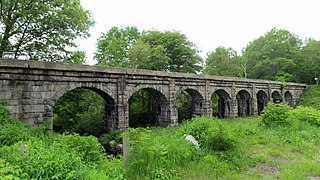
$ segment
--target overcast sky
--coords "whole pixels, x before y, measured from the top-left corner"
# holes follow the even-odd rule
[[[207,53],[220,46],[231,47],[240,53],[247,44],[275,27],[288,30],[303,39],[310,37],[320,40],[320,0],[156,0],[81,0],[82,6],[86,9],[91,11],[96,22],[95,26],[90,29],[91,38],[76,41],[81,50],[85,50],[89,63],[94,65],[93,55],[96,50],[96,43],[102,32],[105,32],[114,26],[120,27],[131,26],[136,26],[140,31],[153,29],[158,30],[173,30],[178,31],[186,35],[190,41],[196,44],[201,53],[200,55],[205,59]]]

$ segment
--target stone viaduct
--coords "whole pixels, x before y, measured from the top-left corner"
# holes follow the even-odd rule
[[[212,106],[211,97],[215,92],[219,98],[218,103],[218,117],[232,117],[255,115],[260,114],[268,101],[279,102],[287,102],[290,106],[295,106],[297,101],[302,94],[307,85],[294,83],[287,83],[263,80],[212,76],[192,74],[163,72],[146,70],[92,66],[54,63],[46,62],[5,59],[0,59],[0,99],[8,101],[7,107],[12,115],[31,125],[35,125],[40,124],[44,121],[53,118],[53,109],[56,101],[66,93],[77,88],[85,88],[94,91],[106,100],[105,115],[107,129],[119,129],[124,130],[128,128],[129,124],[129,107],[128,102],[130,97],[139,90],[146,90],[155,98],[157,126],[176,126],[178,123],[178,116],[176,99],[184,90],[192,97],[191,106],[193,116],[212,116]]]

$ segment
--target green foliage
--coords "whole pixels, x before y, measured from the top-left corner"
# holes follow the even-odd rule
[[[231,131],[228,126],[226,126],[220,120],[216,119],[209,119],[201,117],[191,120],[193,121],[188,121],[182,124],[180,128],[181,128],[181,132],[185,134],[190,134],[198,140],[202,147],[206,148],[212,151],[224,151],[231,150],[235,147],[236,141]]]
[[[209,53],[207,58],[206,60],[206,64],[203,73],[205,74],[221,76],[229,76],[242,77],[243,73],[240,64],[241,61],[239,59],[240,57],[238,56],[236,51],[231,48],[217,47],[214,52]]]
[[[218,111],[218,105],[219,97],[217,93],[213,93],[211,97],[212,107],[213,116],[216,117],[218,117],[219,112]]]
[[[299,105],[312,107],[316,109],[320,110],[320,86],[318,85],[310,85],[299,102]]]
[[[261,124],[267,127],[280,126],[287,126],[291,125],[290,121],[288,119],[289,112],[291,109],[291,107],[285,104],[278,104],[268,103],[267,107],[264,110],[263,118],[262,119]]]
[[[152,30],[154,31],[147,31],[143,32],[139,39],[129,51],[129,58],[131,67],[136,68],[140,68],[156,70],[164,71],[177,72],[183,72],[194,73],[198,72],[202,69],[201,64],[202,60],[200,56],[198,55],[198,51],[193,43],[189,41],[185,35],[178,32],[172,31],[174,32],[168,31],[164,32],[158,31]]]
[[[106,151],[113,154],[117,154],[120,153],[116,148],[116,147],[118,144],[122,144],[122,132],[117,130],[111,130],[107,132],[109,133],[104,134],[101,136],[99,138],[100,143],[102,144]],[[115,143],[110,143],[113,142]]]
[[[80,50],[72,52],[71,52],[68,57],[64,60],[64,63],[77,64],[86,64],[87,60],[86,62],[86,56],[85,51],[81,51]]]
[[[301,82],[311,84],[316,84],[314,77],[320,79],[320,41],[317,41],[313,39],[309,39],[306,43],[306,45],[301,49],[302,58],[300,59],[296,62],[298,68],[295,70],[297,70],[297,74],[298,82]]]
[[[105,124],[104,115],[105,111],[104,107],[106,102],[102,99],[100,95],[88,89],[78,88],[67,93],[60,98],[56,103],[54,107],[54,114],[53,129],[57,132],[63,133],[66,132],[74,132],[78,133],[82,135],[93,135],[98,137],[105,132]]]
[[[32,127],[31,127],[17,119],[14,118],[10,116],[7,110],[4,106],[5,104],[4,102],[0,102],[0,126],[1,124],[0,133],[0,145],[11,145],[22,140],[26,140],[33,136],[39,136],[46,131],[47,127],[48,126]]]
[[[297,107],[297,108],[290,111],[288,119],[293,122],[306,122],[313,126],[315,126],[319,127],[320,125],[320,112],[317,110],[311,107]]]
[[[145,127],[152,126],[156,125],[156,114],[155,99],[151,94],[151,93],[146,90],[139,90],[132,95],[129,100],[129,127]]]
[[[102,33],[102,34],[98,40],[97,47],[97,52],[94,57],[98,62],[97,65],[103,66],[126,67],[129,65],[128,62],[128,50],[132,47],[133,43],[137,40],[140,35],[139,30],[135,27],[125,27],[123,28],[113,27],[106,32],[107,33]]]
[[[130,145],[132,149],[130,152],[129,165],[127,171],[127,176],[131,179],[139,179],[145,177],[153,179],[183,179],[192,177],[197,178],[201,177],[210,178],[223,177],[228,174],[232,174],[236,172],[240,169],[244,169],[251,164],[252,159],[243,153],[242,147],[237,143],[232,124],[227,124],[216,119],[200,118],[200,117],[190,121],[186,121],[177,129],[162,129],[158,128],[146,129],[142,128],[132,129],[127,134],[130,138]],[[192,134],[200,144],[200,148],[198,148],[190,142],[186,140],[184,134]]]
[[[68,56],[70,47],[76,47],[74,40],[79,37],[85,38],[89,36],[89,27],[93,25],[94,23],[89,12],[83,9],[80,3],[80,0],[54,0],[50,1],[34,0],[2,0],[0,3],[0,57],[19,58],[50,61],[63,61],[64,58]]]
[[[167,56],[165,47],[162,45],[153,46],[153,47],[148,43],[145,42],[139,39],[129,51],[129,58],[130,62],[129,63],[131,68],[147,69],[152,70],[164,71],[167,70],[167,67],[171,59]]]
[[[191,111],[191,104],[192,98],[187,92],[183,91],[178,97],[177,100],[178,118],[178,122],[180,123],[184,120],[190,119],[192,118]]]
[[[268,32],[264,35],[253,41],[248,44],[243,53],[244,58],[247,59],[247,65],[248,77],[253,78],[261,79],[278,80],[292,80],[292,76],[296,74],[295,71],[295,62],[300,59],[301,56],[300,49],[302,45],[302,41],[295,35],[286,30],[283,30],[274,28]]]
[[[21,173],[21,168],[20,170],[19,166],[12,165],[9,163],[5,161],[7,160],[3,159],[0,159],[0,179],[3,180],[17,180],[21,179],[19,177]]]
[[[262,119],[261,124],[267,127],[273,127],[277,126],[288,127],[298,128],[298,130],[302,128],[303,130],[307,123],[312,126],[320,127],[320,113],[318,110],[311,107],[304,107],[300,106],[295,109],[291,109],[288,105],[282,104],[275,104],[269,103],[265,109],[264,112]]]
[[[123,179],[123,167],[121,159],[106,159],[103,153],[103,149],[96,138],[92,136],[88,136],[82,137],[78,134],[62,135],[49,131],[47,125],[43,125],[38,127],[31,127],[14,118],[10,117],[2,104],[0,106],[0,121],[1,125],[0,132],[1,145],[0,148],[0,179],[91,179]]]
[[[138,179],[142,177],[149,177],[152,179],[174,179],[179,178],[178,167],[197,158],[199,153],[195,147],[190,143],[185,140],[183,136],[179,136],[171,129],[146,129],[139,128],[135,129],[130,129],[129,135],[130,139],[130,146],[132,147],[132,151],[130,153],[130,164],[127,170],[127,176],[133,179]]]
[[[92,137],[81,137],[78,135],[53,135],[52,140],[48,142],[48,139],[33,138],[26,141],[21,141],[11,146],[3,146],[0,150],[1,156],[6,158],[9,163],[17,165],[21,168],[22,173],[20,174],[20,178],[36,179],[40,178],[59,179],[76,179],[81,178],[81,170],[90,167],[91,171],[99,170],[99,166],[104,163],[105,159],[102,153],[102,149],[96,138]]]

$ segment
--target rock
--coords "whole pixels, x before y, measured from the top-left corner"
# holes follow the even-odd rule
[[[123,148],[123,144],[117,144],[116,147],[116,152],[120,154],[122,152]]]
[[[197,149],[199,149],[199,145],[197,140],[191,135],[188,135],[184,134],[186,140],[189,141],[194,145],[195,145]]]

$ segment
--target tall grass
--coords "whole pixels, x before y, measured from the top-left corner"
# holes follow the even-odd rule
[[[103,154],[103,149],[96,137],[90,136],[82,137],[77,134],[63,135],[52,132],[45,126],[31,127],[14,118],[10,117],[2,103],[0,106],[0,122],[1,126],[0,131],[0,179],[123,179],[123,164],[121,159],[107,159]]]
[[[231,174],[247,167],[253,163],[249,156],[243,153],[242,148],[237,142],[236,136],[233,134],[232,127],[217,119],[211,119],[199,117],[184,123],[179,128],[163,129],[158,128],[146,129],[132,129],[129,133],[132,150],[130,153],[129,166],[127,170],[127,179],[140,179],[146,177],[153,179],[183,179],[193,177],[202,177],[213,178],[226,175]],[[190,142],[185,139],[185,134],[194,136],[200,142],[200,148],[198,148]]]

